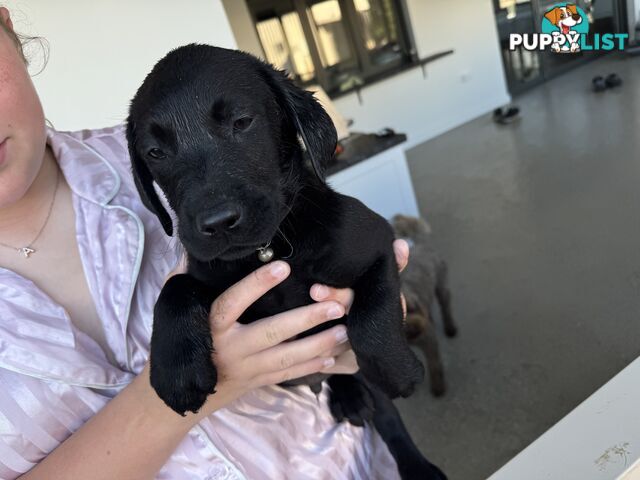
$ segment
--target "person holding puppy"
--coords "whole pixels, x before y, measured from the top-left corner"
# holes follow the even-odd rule
[[[45,127],[45,117],[7,8],[0,7],[0,380],[0,478],[51,479],[242,478],[397,479],[397,467],[387,448],[373,429],[335,423],[329,411],[324,390],[317,399],[308,388],[282,389],[276,383],[317,372],[353,373],[359,369],[347,342],[345,326],[337,326],[301,340],[285,341],[317,324],[342,316],[352,303],[352,292],[314,284],[309,305],[244,326],[235,322],[246,308],[289,275],[289,266],[281,260],[265,265],[214,300],[210,314],[218,378],[216,391],[197,414],[177,415],[159,399],[149,384],[148,350],[155,300],[166,278],[183,270],[172,239],[165,236],[155,218],[141,203],[133,186],[123,127],[65,134]],[[394,245],[399,265],[407,265],[408,247],[400,240]],[[255,363],[256,353],[271,361]]]

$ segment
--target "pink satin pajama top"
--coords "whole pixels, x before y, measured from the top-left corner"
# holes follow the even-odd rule
[[[156,218],[141,204],[133,183],[122,126],[109,129],[66,133],[49,130],[47,139],[72,190],[78,245],[88,285],[104,328],[108,345],[116,359],[112,364],[96,342],[74,327],[66,311],[32,282],[7,269],[0,268],[0,479],[13,479],[28,471],[105,405],[142,370],[148,356],[153,306],[166,275],[177,263],[176,240],[166,237]],[[356,428],[347,423],[335,424],[327,407],[327,387],[317,398],[306,386],[287,389],[274,386],[256,390],[208,417],[190,431],[158,475],[158,479],[371,479],[390,480],[398,478],[395,462],[379,436],[370,428]]]

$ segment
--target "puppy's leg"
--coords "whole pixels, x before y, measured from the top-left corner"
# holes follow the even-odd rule
[[[411,343],[421,334],[424,329],[424,320],[420,308],[421,303],[417,296],[413,294],[413,290],[404,288],[402,290],[404,295],[406,307],[406,316],[404,324],[404,330],[408,340]]]
[[[364,426],[365,421],[370,421],[373,417],[374,403],[370,392],[366,385],[354,375],[332,375],[327,382],[331,390],[329,397],[329,404],[330,410],[336,422],[340,422],[346,419],[352,424],[358,426]]]
[[[435,325],[429,310],[422,305],[421,310],[424,321],[424,328],[420,336],[414,341],[420,348],[423,352],[427,361],[427,366],[429,374],[431,391],[434,396],[438,397],[445,393],[446,387],[444,376],[444,371],[440,355]]]
[[[451,312],[451,295],[448,286],[448,269],[446,263],[443,261],[438,270],[435,293],[441,310],[446,335],[450,337],[456,336],[457,332],[457,328]]]
[[[362,373],[392,398],[402,395],[406,397],[412,393],[416,384],[422,381],[424,376],[424,368],[409,347],[402,325],[402,310],[400,300],[400,285],[393,253],[391,249],[388,254],[379,256],[361,277],[353,284],[354,302],[347,317],[347,330]]]
[[[373,418],[374,426],[389,449],[397,464],[400,475],[403,480],[447,480],[446,476],[439,468],[432,464],[424,457],[411,438],[396,407],[390,399],[374,386],[367,382],[375,407]]]
[[[206,286],[188,274],[178,274],[169,279],[162,289],[154,310],[154,321],[151,341],[150,362],[150,381],[152,386],[163,401],[176,412],[182,415],[187,411],[197,412],[204,403],[208,395],[214,393],[217,380],[217,373],[212,361],[213,347],[208,316],[213,297]]]

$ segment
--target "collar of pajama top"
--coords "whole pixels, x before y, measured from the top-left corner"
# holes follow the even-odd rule
[[[31,281],[9,270],[0,268],[0,297],[4,300],[0,306],[0,367],[36,377],[58,380],[73,385],[95,388],[112,388],[128,384],[145,363],[146,349],[135,349],[135,343],[126,340],[131,307],[141,308],[132,302],[141,265],[145,242],[145,233],[141,218],[148,220],[149,213],[137,206],[129,188],[123,188],[122,181],[129,173],[123,170],[124,162],[110,161],[82,140],[81,133],[75,136],[48,130],[48,142],[71,189],[76,221],[78,247],[89,289],[104,327],[107,344],[115,357],[117,365],[110,365],[100,345],[74,327],[66,311]],[[150,336],[151,319],[133,326],[138,331],[131,331],[133,339],[139,342],[147,342]],[[153,267],[168,270],[175,256],[158,254]],[[104,147],[112,151],[122,150],[122,156],[127,159],[126,152],[112,137],[105,135],[99,141],[115,143]],[[160,234],[150,244],[168,246]],[[153,285],[140,284],[140,288],[148,288]],[[144,300],[144,296],[137,295],[136,300]],[[144,275],[151,280],[153,275]]]

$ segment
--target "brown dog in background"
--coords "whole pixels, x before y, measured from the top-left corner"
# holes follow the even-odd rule
[[[411,252],[409,266],[401,273],[401,288],[406,300],[407,314],[405,330],[410,343],[419,347],[426,357],[430,380],[431,390],[434,396],[441,396],[446,390],[444,375],[433,317],[433,309],[436,299],[440,307],[446,335],[451,338],[458,333],[451,311],[451,297],[447,282],[447,265],[433,247],[430,236],[431,229],[424,219],[397,214],[391,222],[397,238],[408,240]]]

